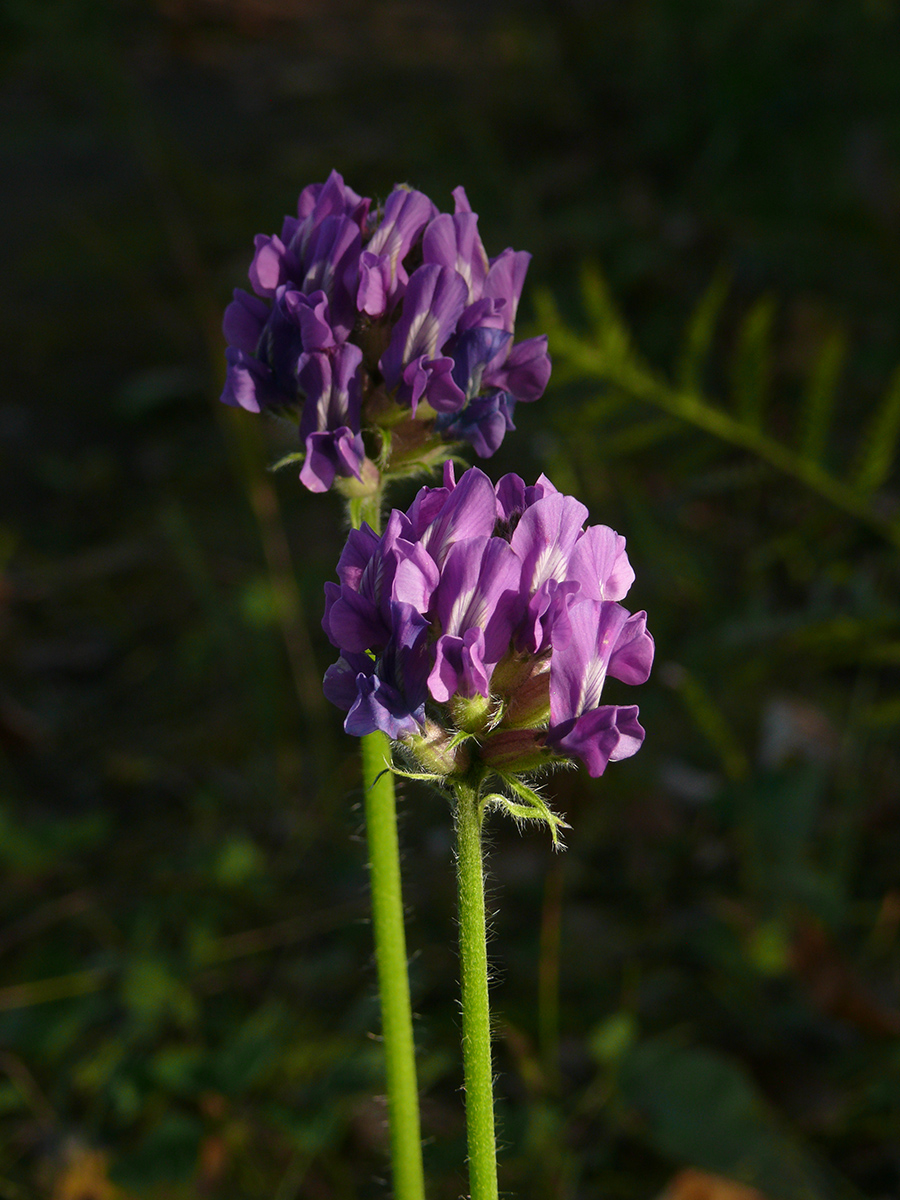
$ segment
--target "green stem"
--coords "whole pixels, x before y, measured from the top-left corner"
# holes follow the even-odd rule
[[[458,846],[457,852],[463,1035],[462,1039],[466,1102],[471,1200],[497,1200],[498,1190],[493,1100],[493,1076],[491,1056],[485,906],[481,830],[482,819],[477,789],[459,784],[457,788],[456,818]]]
[[[415,1057],[406,948],[394,782],[389,738],[379,730],[360,738],[373,917],[373,930],[380,999],[395,1200],[424,1200],[424,1180]],[[381,527],[381,492],[350,503],[351,523],[357,529],[365,519],[376,533]]]
[[[378,730],[361,738],[366,820],[370,869],[374,938],[380,996],[395,1200],[424,1200],[424,1184],[418,1098],[403,911],[395,799],[389,740]]]

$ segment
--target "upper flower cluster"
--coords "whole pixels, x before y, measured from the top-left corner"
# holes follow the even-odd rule
[[[643,612],[631,615],[620,603],[634,579],[622,537],[604,525],[584,526],[588,511],[580,502],[557,491],[543,475],[532,488],[515,475],[506,475],[495,487],[479,469],[466,470],[457,484],[448,462],[442,487],[421,489],[407,513],[394,510],[381,537],[366,526],[351,532],[337,568],[340,584],[326,584],[325,631],[342,656],[325,674],[325,695],[346,712],[345,730],[359,736],[378,729],[407,744],[430,771],[447,776],[469,770],[476,761],[501,773],[527,771],[572,757],[583,760],[592,776],[601,775],[608,762],[634,755],[644,738],[636,707],[599,704],[606,675],[633,685],[647,680],[655,648]]]
[[[370,453],[382,468],[424,459],[442,442],[468,440],[482,457],[493,454],[511,425],[515,402],[536,400],[543,392],[550,374],[546,336],[513,343],[515,318],[530,254],[509,249],[489,260],[463,188],[454,189],[455,213],[441,213],[423,193],[398,185],[377,212],[333,171],[326,183],[307,186],[299,196],[297,218],[286,217],[280,236],[257,235],[249,276],[255,295],[237,289],[224,317],[228,370],[222,401],[256,412],[266,409],[297,413],[306,454],[300,480],[313,491],[326,491],[337,476],[359,480],[364,490],[377,488],[379,475]],[[369,430],[379,433],[368,445],[362,434]]]

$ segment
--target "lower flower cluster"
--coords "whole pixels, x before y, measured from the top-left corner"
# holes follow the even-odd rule
[[[631,614],[620,604],[634,579],[622,537],[602,524],[585,527],[587,508],[574,498],[561,493],[542,475],[533,487],[511,473],[494,486],[486,475],[473,467],[456,480],[448,462],[442,487],[422,488],[406,513],[393,510],[381,537],[366,526],[351,532],[338,565],[339,584],[327,584],[324,630],[342,655],[324,676],[326,696],[347,714],[344,729],[358,737],[379,729],[405,746],[428,773],[451,780],[480,766],[508,778],[577,758],[597,777],[609,763],[635,754],[644,738],[637,707],[600,704],[606,675],[631,685],[647,680],[655,648],[643,612]]]

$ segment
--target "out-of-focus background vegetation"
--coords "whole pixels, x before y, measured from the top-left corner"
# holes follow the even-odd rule
[[[582,772],[555,778],[551,793],[572,824],[567,853],[554,856],[546,835],[495,821],[492,884],[502,1191],[525,1200],[737,1196],[688,1168],[752,1186],[772,1200],[894,1200],[900,1193],[900,605],[900,480],[894,463],[900,416],[900,15],[895,0],[534,0],[119,0],[4,0],[0,21],[3,327],[0,631],[0,1198],[118,1200],[130,1197],[340,1200],[388,1196],[381,1072],[355,749],[318,691],[332,653],[319,628],[323,580],[332,576],[342,540],[340,506],[265,468],[291,446],[290,433],[221,407],[221,310],[245,277],[255,232],[275,232],[303,186],[337,168],[357,191],[377,197],[408,180],[448,208],[453,186],[465,184],[491,254],[509,245],[534,252],[522,315],[529,332],[550,331],[555,380],[487,469],[549,476],[626,535],[637,576],[630,605],[648,609],[659,658],[639,701],[649,736],[639,756],[592,782]],[[408,784],[402,791],[402,829],[430,1197],[452,1200],[465,1191],[451,825],[445,804]]]

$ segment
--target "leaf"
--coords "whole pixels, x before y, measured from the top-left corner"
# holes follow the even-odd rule
[[[717,321],[731,285],[731,272],[721,267],[716,273],[695,308],[686,328],[681,359],[677,371],[677,378],[681,387],[687,390],[695,390],[702,386],[701,374],[708,357],[715,331]]]
[[[854,476],[855,487],[866,495],[876,491],[888,480],[893,465],[900,436],[900,367],[898,367],[892,377],[882,403],[872,418],[864,435]]]
[[[800,413],[799,426],[799,452],[807,459],[814,462],[821,462],[826,448],[827,438],[837,394],[837,386],[847,353],[847,340],[842,330],[834,329],[827,336],[810,374]]]
[[[596,421],[604,419],[605,398],[610,395],[653,406],[675,419],[743,452],[798,483],[848,515],[874,529],[890,543],[900,548],[900,520],[889,520],[871,504],[869,493],[888,477],[900,431],[900,368],[872,425],[854,482],[840,477],[762,428],[762,418],[771,383],[771,329],[775,308],[774,300],[764,296],[753,308],[741,327],[733,367],[733,388],[737,412],[731,412],[696,389],[670,383],[641,359],[611,302],[605,285],[597,272],[588,269],[584,275],[585,305],[596,326],[585,335],[566,325],[549,295],[541,295],[538,306],[542,323],[550,330],[554,360],[554,380],[596,381],[605,389],[600,402],[590,402],[581,412],[590,417],[592,405],[597,405]],[[823,436],[827,406],[823,389],[806,416],[809,444],[815,447]]]
[[[661,1038],[639,1044],[621,1063],[619,1081],[622,1097],[642,1117],[645,1139],[658,1152],[679,1163],[688,1163],[760,1189],[773,1200],[861,1200],[851,1185],[818,1162],[802,1143],[784,1130],[779,1119],[738,1062],[707,1048],[683,1046],[670,1039]]]
[[[772,297],[764,296],[758,300],[750,310],[743,322],[738,335],[738,342],[733,367],[733,389],[737,412],[741,419],[754,428],[761,429],[764,409],[771,388],[771,333],[775,310],[775,303]]]
[[[595,267],[586,266],[581,274],[582,293],[586,312],[593,325],[598,344],[605,357],[613,361],[625,361],[631,355],[631,341],[630,336],[613,302],[609,287],[600,272]]]

